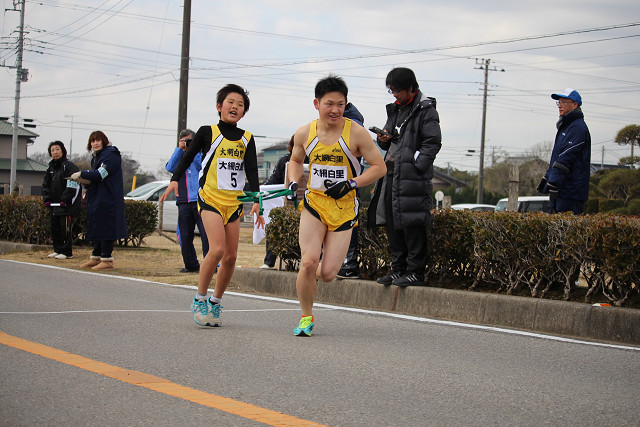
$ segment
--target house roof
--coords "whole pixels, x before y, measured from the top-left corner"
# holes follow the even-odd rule
[[[628,166],[624,166],[615,164],[609,164],[591,163],[590,166],[590,173],[592,174],[599,170],[616,169],[628,169]]]
[[[263,149],[263,152],[270,151],[282,150],[283,149],[287,150],[288,148],[288,141],[280,143],[278,143]]]
[[[451,185],[455,185],[457,187],[466,187],[467,183],[461,180],[454,177],[438,171],[434,169],[433,174],[434,178],[437,178]]]
[[[13,124],[3,120],[0,120],[0,135],[13,136]],[[19,126],[18,127],[18,136],[25,136],[30,138],[33,137],[38,137],[39,135],[33,132],[27,130]]]
[[[31,159],[17,159],[16,164],[16,171],[39,172],[46,172],[48,165],[36,161]],[[9,170],[11,167],[11,159],[0,159],[0,170]]]

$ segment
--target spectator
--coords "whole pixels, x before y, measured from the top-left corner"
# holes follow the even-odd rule
[[[349,246],[345,259],[342,266],[338,272],[336,277],[342,279],[360,279],[358,256],[358,226],[356,225],[353,229]],[[350,102],[347,103],[343,117],[348,118],[361,126],[364,126],[364,118],[357,108]],[[364,168],[361,157],[358,159],[362,168]],[[361,192],[357,188],[356,192],[356,196],[359,197]]]
[[[76,171],[72,176],[73,179],[87,186],[87,238],[93,243],[93,250],[89,261],[81,266],[94,270],[114,269],[114,260],[112,254],[115,240],[128,237],[124,204],[123,177],[121,163],[121,155],[117,147],[111,145],[106,135],[101,131],[94,131],[89,136],[87,150],[92,153],[91,170]]]
[[[379,146],[386,151],[385,160],[387,168],[386,176],[377,182],[368,212],[368,224],[372,226],[385,224],[392,258],[391,270],[386,276],[376,279],[378,283],[385,285],[410,286],[425,286],[424,277],[427,260],[427,250],[426,231],[431,221],[433,163],[441,147],[441,133],[435,98],[427,97],[420,90],[414,73],[410,68],[393,68],[386,77],[387,91],[396,98],[396,102],[386,105],[387,121],[377,140]]]
[[[538,186],[537,191],[542,194],[549,194],[550,201],[549,213],[572,212],[577,215],[582,214],[585,202],[588,198],[589,189],[590,171],[591,137],[581,109],[582,102],[580,94],[575,89],[567,88],[563,92],[552,94],[551,98],[556,100],[560,117],[556,124],[557,130],[553,149],[548,169]]]
[[[67,159],[67,151],[62,141],[52,141],[47,148],[52,158],[43,180],[42,189],[42,195],[45,206],[49,207],[53,251],[48,257],[62,260],[72,258],[72,249],[74,216],[79,215],[81,207],[81,186],[76,182],[69,179],[71,175],[79,170],[77,166]]]
[[[203,256],[206,257],[209,247],[207,236],[197,206],[197,199],[199,187],[199,173],[202,168],[202,153],[197,153],[189,166],[178,181],[179,195],[175,201],[178,208],[178,221],[177,234],[185,267],[180,269],[181,273],[199,272],[200,267],[194,245],[195,226],[197,226],[200,234]],[[180,130],[178,144],[165,167],[168,172],[173,173],[196,134],[191,129]]]

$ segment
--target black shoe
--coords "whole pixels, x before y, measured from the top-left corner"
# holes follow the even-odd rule
[[[360,279],[360,275],[358,271],[354,270],[340,269],[338,273],[337,274],[337,278],[344,279]]]
[[[199,267],[195,267],[197,268],[182,268],[178,271],[181,273],[192,273],[199,272]]]
[[[426,286],[423,276],[419,275],[414,272],[409,272],[402,276],[393,280],[392,284],[400,287],[413,286]]]
[[[393,281],[394,280],[401,277],[403,273],[394,271],[391,271],[385,276],[377,279],[377,283],[387,286],[391,285]]]

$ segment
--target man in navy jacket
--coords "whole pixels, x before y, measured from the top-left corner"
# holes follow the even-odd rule
[[[550,200],[550,213],[561,212],[572,212],[577,215],[583,212],[585,202],[588,198],[590,173],[591,137],[581,109],[582,100],[580,94],[574,89],[568,88],[560,93],[555,93],[550,96],[556,100],[560,117],[557,123],[557,132],[549,166],[537,189],[540,194],[549,194]]]
[[[184,174],[178,182],[179,188],[179,195],[176,201],[178,209],[178,221],[177,234],[180,244],[183,260],[185,267],[179,270],[183,273],[198,272],[200,267],[193,241],[195,228],[197,224],[202,243],[203,258],[207,253],[209,248],[207,236],[197,208],[197,198],[199,187],[199,173],[202,167],[202,160],[201,153],[198,153]],[[195,135],[190,129],[180,131],[178,145],[165,167],[168,172],[173,173]]]

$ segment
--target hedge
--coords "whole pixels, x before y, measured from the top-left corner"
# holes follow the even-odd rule
[[[640,306],[640,217],[604,214],[585,215],[501,212],[497,213],[445,210],[433,211],[434,220],[425,237],[428,242],[428,264],[424,280],[432,286],[494,292],[543,298],[581,299],[585,302],[606,301],[616,306]],[[300,255],[298,243],[299,212],[291,206],[270,210],[271,221],[266,231],[273,252],[284,261],[286,269],[290,271],[297,268]],[[366,208],[360,214],[360,225],[357,229],[359,241],[358,261],[362,278],[373,280],[386,274],[390,266],[390,256],[386,234],[382,228],[366,229]],[[587,284],[586,288],[575,286],[580,273]]]
[[[0,240],[46,245],[51,245],[50,222],[48,208],[44,206],[41,197],[35,196],[22,196],[14,195],[0,195]],[[128,232],[127,238],[119,240],[117,244],[121,246],[129,246],[138,247],[144,238],[149,235],[156,229],[158,212],[157,205],[151,202],[141,201],[125,200],[125,210]],[[80,215],[76,217],[73,226],[74,244],[80,245],[89,243],[86,237],[86,210],[83,208]]]

